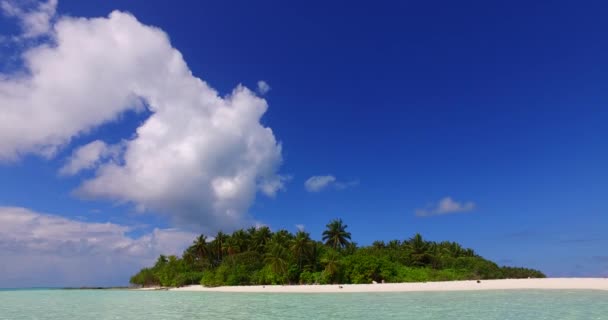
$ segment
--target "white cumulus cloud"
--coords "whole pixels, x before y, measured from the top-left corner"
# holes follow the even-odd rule
[[[357,186],[360,182],[358,180],[348,181],[349,182],[338,181],[336,177],[332,175],[322,175],[318,176],[313,176],[306,180],[304,184],[305,188],[308,192],[319,192],[328,188],[332,187],[338,190],[342,190],[351,187]]]
[[[470,201],[466,202],[460,202],[453,200],[450,196],[440,199],[438,203],[429,205],[425,208],[415,210],[416,215],[420,217],[430,216],[451,214],[456,213],[469,212],[475,209],[476,206],[475,203]]]
[[[228,229],[248,221],[247,211],[259,191],[271,196],[281,189],[286,179],[276,173],[282,161],[281,147],[271,129],[259,123],[268,107],[267,102],[243,86],[238,86],[229,95],[221,96],[205,82],[192,74],[179,51],[172,47],[168,37],[162,30],[142,24],[131,14],[115,11],[106,18],[86,18],[56,17],[50,34],[51,42],[38,45],[23,53],[24,72],[0,76],[0,160],[17,161],[22,155],[30,153],[53,157],[75,137],[84,135],[100,125],[116,120],[126,111],[147,108],[151,115],[137,129],[134,135],[117,146],[101,141],[77,149],[59,173],[67,175],[87,169],[96,169],[94,178],[84,182],[76,193],[84,197],[109,199],[123,203],[132,203],[140,209],[168,215],[176,225],[192,228]],[[107,150],[120,150],[118,155]]]
[[[116,157],[120,152],[120,146],[118,145],[109,146],[104,142],[100,140],[95,140],[95,141],[80,147],[73,151],[72,155],[68,159],[65,165],[58,171],[63,175],[72,175],[76,174],[82,170],[95,168],[101,161],[111,157]]]
[[[74,220],[55,215],[45,214],[18,207],[0,207],[0,287],[55,286],[116,285],[127,285],[130,276],[140,268],[152,264],[160,254],[180,254],[193,240],[196,234],[173,229],[155,229],[136,238],[127,237],[127,232],[134,231],[131,227],[110,223],[94,223]]]
[[[32,38],[48,34],[51,30],[52,26],[51,21],[55,15],[58,2],[57,0],[49,0],[45,2],[42,2],[33,8],[24,8],[17,1],[11,0],[5,0],[0,2],[0,6],[5,16],[14,17],[18,19],[23,32],[22,36],[25,38]]]

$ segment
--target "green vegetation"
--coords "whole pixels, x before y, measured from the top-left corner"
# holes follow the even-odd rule
[[[342,220],[332,220],[322,235],[323,242],[312,240],[308,232],[300,231],[294,235],[284,229],[273,233],[268,227],[252,228],[236,231],[230,235],[219,232],[211,242],[204,235],[198,236],[180,258],[173,256],[160,256],[153,267],[143,269],[131,278],[131,283],[140,286],[166,286],[174,287],[200,283],[206,286],[284,284],[311,284],[393,282],[408,282],[516,278],[545,278],[542,272],[525,268],[501,267],[454,242],[428,242],[418,233],[408,240],[376,241],[371,246],[361,247],[351,241],[351,236]]]

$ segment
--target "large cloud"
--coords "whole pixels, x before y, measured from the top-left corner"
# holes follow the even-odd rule
[[[258,190],[271,196],[283,187],[283,178],[276,173],[281,161],[281,146],[276,140],[271,129],[261,125],[260,120],[267,109],[266,101],[240,85],[229,95],[222,97],[202,80],[193,76],[179,52],[172,47],[166,34],[159,29],[144,25],[130,14],[114,11],[106,18],[91,19],[59,17],[50,34],[53,43],[36,46],[23,54],[25,72],[0,77],[0,159],[16,161],[23,154],[31,153],[52,157],[74,137],[88,133],[91,129],[117,119],[124,111],[148,108],[151,115],[137,130],[133,138],[120,142],[120,148],[101,141],[75,152],[60,173],[70,175],[84,169],[96,168],[95,177],[82,184],[77,193],[82,196],[108,199],[136,204],[139,209],[168,214],[177,225],[208,230],[233,227],[248,220],[246,213]],[[120,154],[108,156],[107,150],[119,150]]]
[[[59,216],[38,213],[27,209],[14,207],[0,207],[0,287],[52,286],[113,285],[126,285],[129,276],[141,267],[152,264],[159,254],[179,254],[194,240],[195,234],[171,229],[156,229],[137,238],[128,237],[127,233],[134,230],[130,227],[109,223],[90,223],[64,218]]]

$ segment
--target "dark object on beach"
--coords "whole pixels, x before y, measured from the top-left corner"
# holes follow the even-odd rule
[[[339,288],[342,289],[344,287],[340,285]]]
[[[481,283],[481,281],[479,280],[477,280],[477,283]]]

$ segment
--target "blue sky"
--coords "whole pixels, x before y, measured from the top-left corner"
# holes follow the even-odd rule
[[[418,231],[431,240],[455,240],[502,264],[535,267],[552,276],[608,276],[606,193],[608,189],[608,119],[606,85],[608,47],[606,5],[598,1],[584,4],[562,1],[492,3],[487,1],[443,2],[380,1],[375,3],[331,2],[237,1],[173,3],[162,1],[61,1],[54,7],[6,2],[0,23],[1,39],[0,120],[0,215],[5,217],[4,255],[18,261],[5,267],[5,280],[0,272],[0,285],[122,284],[126,282],[128,274],[164,250],[179,252],[192,234],[258,223],[294,231],[300,223],[317,239],[330,218],[343,217],[358,244],[366,245],[377,239],[406,239]],[[34,241],[47,243],[46,256],[67,245],[66,259],[43,271],[44,279],[33,278],[22,270],[40,251],[25,249],[14,259],[15,243],[31,249]],[[68,277],[67,264],[91,258],[91,251],[104,253],[111,267],[96,279]],[[208,84],[200,90],[218,98],[198,97],[193,78],[171,63],[182,58],[191,74]],[[201,110],[231,105],[237,112],[209,122]],[[12,237],[9,230],[29,230],[23,223],[13,227],[21,214],[30,217],[40,232]],[[99,227],[115,247],[99,249],[88,231]],[[99,140],[92,162],[77,157],[77,150]],[[41,216],[59,225],[49,241]],[[174,160],[168,150],[188,150],[193,158]],[[193,146],[183,142],[195,137],[209,138],[209,144]],[[172,235],[171,246],[159,247],[160,234]],[[115,92],[113,85],[134,87],[128,96]],[[34,25],[26,19],[33,12],[46,17]],[[218,127],[186,126],[192,118]],[[131,255],[117,249],[148,247]],[[127,42],[103,42],[108,35]],[[258,81],[266,82],[271,90],[260,90]],[[73,163],[74,175],[61,171]],[[149,79],[173,79],[162,85]],[[246,144],[253,136],[261,147]],[[166,129],[168,138],[153,135]],[[36,54],[48,43],[47,54]],[[71,226],[83,233],[66,233]],[[199,106],[189,95],[205,101]],[[105,19],[78,21],[76,17]],[[157,35],[162,30],[171,42]],[[179,91],[192,84],[194,91]],[[73,243],[87,243],[75,250]],[[127,12],[107,17],[113,11]],[[182,54],[176,59],[172,48]],[[260,111],[249,115],[250,107]]]

